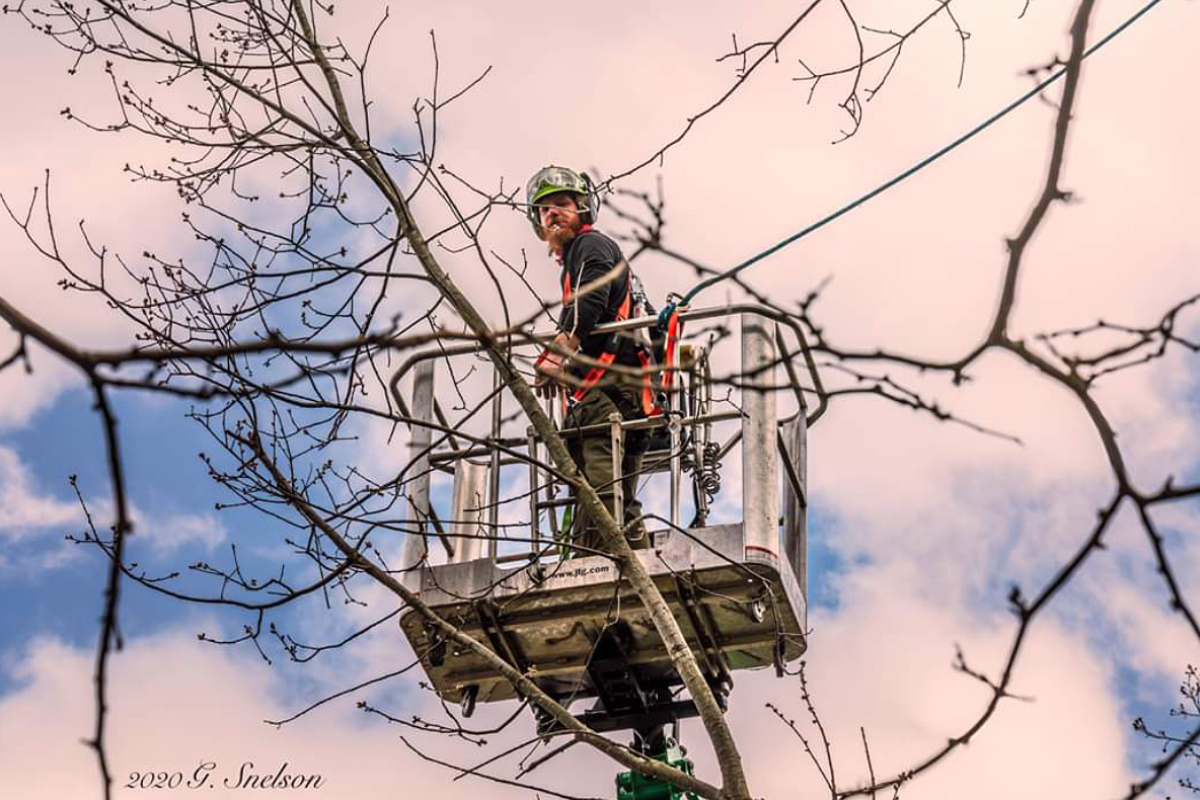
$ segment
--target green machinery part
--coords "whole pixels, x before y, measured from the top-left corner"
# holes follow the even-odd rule
[[[688,800],[697,800],[697,794],[686,791],[667,781],[649,778],[635,771],[619,773],[616,778],[617,800],[679,800],[684,797]],[[673,742],[664,752],[650,757],[682,771],[689,776],[694,776],[694,765],[686,756],[686,750]]]
[[[575,505],[567,505],[564,511],[562,526],[557,536],[559,559],[564,560],[574,557],[575,553],[571,548],[573,520],[575,509]]]

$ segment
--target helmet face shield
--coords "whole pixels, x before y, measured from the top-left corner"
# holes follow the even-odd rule
[[[538,201],[550,195],[562,192],[569,192],[581,196],[580,211],[589,215],[594,222],[598,204],[595,200],[593,186],[588,178],[567,168],[555,166],[549,166],[538,171],[526,184],[526,213],[536,231],[540,231],[540,222]]]

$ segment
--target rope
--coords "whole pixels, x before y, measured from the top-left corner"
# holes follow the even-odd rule
[[[966,133],[932,154],[848,204],[726,271],[715,274],[699,282],[678,301],[667,304],[659,314],[658,324],[661,329],[665,328],[672,314],[678,307],[687,305],[698,293],[715,284],[733,277],[751,266],[855,209],[926,167],[974,137],[1040,93],[1062,77],[1067,71],[1065,66]],[[1154,7],[1162,0],[1150,0],[1147,4],[1100,40],[1085,50],[1081,60],[1085,59],[1114,39]]]

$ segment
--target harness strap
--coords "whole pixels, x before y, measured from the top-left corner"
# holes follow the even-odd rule
[[[619,346],[616,335],[610,335],[606,342],[604,351],[597,358],[601,365],[589,369],[580,386],[573,395],[574,400],[582,400],[588,392],[592,388],[602,379],[607,369],[615,360]],[[614,321],[623,321],[628,319],[632,303],[631,290],[627,281],[627,289],[625,297],[615,316]],[[569,274],[564,281],[564,288],[569,295],[570,279]]]
[[[665,360],[667,369],[664,373],[662,384],[664,391],[670,390],[676,370],[675,357],[679,340],[682,334],[682,324],[680,320],[681,309],[677,307],[670,315],[668,324],[665,351]]]
[[[619,352],[620,342],[616,334],[611,334],[607,337],[603,352],[597,357],[598,365],[591,367],[585,375],[580,385],[571,396],[576,401],[580,401],[602,380],[608,369],[614,362]],[[638,357],[644,372],[642,379],[641,406],[644,414],[651,416],[663,413],[663,409],[657,403],[650,368],[654,365],[644,347],[638,347]],[[626,294],[613,320],[619,322],[630,318],[632,307],[632,272],[626,262]],[[563,279],[563,306],[572,300],[572,288],[570,271],[566,269]],[[549,350],[543,350],[536,363],[535,368],[543,363],[549,355]],[[592,226],[584,224],[579,235],[592,231]],[[672,330],[677,330],[678,312],[672,322]],[[670,373],[666,373],[666,380],[669,387]],[[672,340],[669,333],[668,344]],[[671,357],[668,350],[668,362]]]
[[[639,348],[638,352],[639,360],[644,371],[642,383],[641,404],[643,413],[647,416],[655,416],[660,415],[665,411],[657,401],[650,370],[654,365],[652,360],[644,348]]]

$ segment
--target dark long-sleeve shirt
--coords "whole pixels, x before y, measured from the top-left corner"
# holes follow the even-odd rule
[[[622,273],[612,280],[565,305],[559,319],[559,330],[579,336],[581,353],[595,359],[604,351],[607,338],[605,334],[593,335],[592,331],[598,325],[615,321],[619,310],[629,291],[630,274],[627,264]],[[626,264],[618,244],[605,234],[590,229],[573,239],[564,247],[562,281],[570,274],[570,285],[573,293],[586,285],[605,278],[618,264]],[[616,363],[632,366],[641,366],[634,347],[620,347]]]

